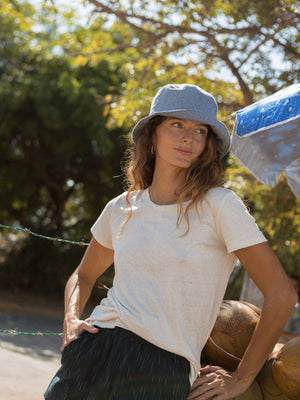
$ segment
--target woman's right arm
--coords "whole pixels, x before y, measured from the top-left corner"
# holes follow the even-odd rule
[[[114,255],[114,251],[101,245],[93,237],[78,267],[71,276],[66,284],[65,293],[65,307],[64,330],[62,349],[71,341],[78,337],[83,331],[88,331],[92,333],[95,333],[99,330],[84,320],[79,320],[86,303],[90,296],[93,287],[96,281],[108,268],[113,263]]]

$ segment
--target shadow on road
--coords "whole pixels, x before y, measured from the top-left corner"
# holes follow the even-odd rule
[[[8,333],[0,333],[0,346],[22,354],[30,355],[32,357],[37,357],[44,360],[56,358],[60,354],[60,350],[62,339],[60,336],[44,336],[22,335],[21,334],[15,335]],[[62,332],[62,319],[47,316],[24,314],[20,312],[12,312],[0,311],[0,330],[15,330],[19,332],[25,332],[58,333]]]

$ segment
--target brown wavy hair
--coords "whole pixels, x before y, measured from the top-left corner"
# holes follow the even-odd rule
[[[209,125],[208,127],[207,143],[204,151],[192,164],[187,170],[182,184],[177,191],[178,198],[177,202],[178,210],[177,226],[184,216],[188,224],[187,233],[189,230],[189,222],[188,211],[193,207],[199,205],[207,193],[211,188],[223,186],[223,171],[221,163],[221,155],[217,149],[219,140]],[[168,117],[162,116],[155,116],[145,125],[144,131],[138,139],[136,144],[131,143],[126,154],[123,168],[127,181],[127,193],[126,200],[130,210],[129,215],[125,223],[128,221],[132,214],[130,201],[133,191],[146,189],[151,185],[154,172],[155,160],[155,156],[151,151],[153,143],[153,137],[157,127]],[[183,202],[187,200],[191,200],[184,209]]]

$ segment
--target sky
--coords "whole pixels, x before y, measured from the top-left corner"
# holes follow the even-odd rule
[[[91,10],[95,7],[91,5],[83,5],[83,1],[81,0],[72,0],[71,2],[67,0],[51,0],[51,2],[55,4],[58,8],[63,7],[67,7],[69,3],[70,4],[71,4],[73,9],[77,9],[78,11],[78,16],[80,16],[79,20],[80,20],[83,25],[86,23],[91,12]],[[29,0],[29,2],[38,8],[38,7],[44,3],[45,3],[45,0]],[[50,2],[50,0],[47,1]]]

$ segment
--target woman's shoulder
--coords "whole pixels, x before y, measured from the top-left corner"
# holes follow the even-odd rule
[[[224,187],[215,187],[208,191],[204,200],[204,204],[206,204],[216,212],[219,213],[223,208],[229,209],[244,206],[243,202],[237,194],[233,191]]]
[[[214,213],[219,216],[225,213],[227,214],[236,215],[245,214],[245,212],[249,214],[249,210],[247,204],[245,204],[243,200],[233,191],[229,189],[223,187],[219,187],[210,190],[207,194],[206,199],[206,203],[210,209],[212,209]]]
[[[144,191],[145,190],[137,190],[130,192],[130,193],[128,197],[128,192],[126,191],[117,196],[111,200],[110,200],[108,204],[109,204],[113,207],[117,207],[117,208],[126,206],[128,204],[128,200],[129,200],[131,204],[135,204],[137,201],[142,195]]]
[[[238,198],[237,194],[231,190],[224,187],[216,187],[209,190],[206,195],[206,200],[210,202],[222,202],[225,198],[229,197],[234,198]]]

